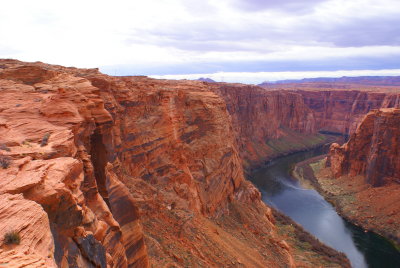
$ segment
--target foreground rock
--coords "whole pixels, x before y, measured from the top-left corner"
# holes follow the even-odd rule
[[[24,63],[12,60],[1,60],[0,65],[0,91],[3,100],[0,104],[0,175],[0,232],[0,264],[39,267],[147,267],[188,266],[213,267],[293,267],[297,265],[316,268],[323,260],[334,267],[349,264],[344,258],[331,259],[332,251],[315,251],[311,248],[301,251],[295,248],[296,240],[286,239],[275,224],[272,212],[260,199],[260,192],[244,179],[241,156],[244,150],[238,148],[238,144],[248,144],[240,140],[246,132],[238,131],[241,120],[233,120],[234,114],[220,94],[223,90],[204,82],[155,80],[144,77],[112,77],[104,75],[93,69],[79,69],[35,63]],[[299,111],[297,119],[281,125],[275,122],[274,130],[291,129],[296,133],[313,133],[313,127],[303,120],[310,116],[309,111]],[[278,110],[281,104],[297,102],[298,95],[275,95],[271,101]],[[3,237],[9,230],[20,236],[20,244],[9,244]],[[277,118],[289,118],[294,109],[284,109]],[[262,132],[269,132],[268,137],[280,137],[268,131],[266,124]]]

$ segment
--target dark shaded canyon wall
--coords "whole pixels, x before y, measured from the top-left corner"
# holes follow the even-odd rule
[[[317,138],[313,145],[313,139],[315,139],[316,129],[314,114],[307,106],[304,102],[302,95],[295,92],[281,91],[268,91],[260,87],[247,85],[218,83],[220,84],[212,84],[218,94],[224,99],[227,104],[227,108],[232,118],[233,125],[242,158],[247,166],[253,164],[259,163],[285,153],[306,148],[312,146],[321,141]]]
[[[109,145],[108,151],[112,153],[115,157],[113,165],[123,167],[115,171],[127,186],[134,181],[146,182],[157,190],[157,194],[164,203],[203,213],[214,213],[230,200],[243,180],[243,171],[235,142],[230,118],[226,110],[225,102],[201,83],[188,81],[182,82],[167,81],[144,78],[113,78],[101,75],[87,77],[93,85],[101,90],[101,95],[105,102],[105,107],[110,113],[114,121],[114,126],[110,133],[104,133],[104,143]],[[136,190],[130,189],[137,194]]]
[[[396,107],[400,107],[400,94],[390,93],[369,92],[353,90],[334,90],[330,91],[322,90],[297,90],[296,92],[302,95],[304,99],[304,103],[313,111],[316,121],[315,126],[317,130],[322,131],[344,134],[349,134],[353,133],[362,119],[370,110],[374,109]]]
[[[329,155],[329,162],[333,172],[336,177],[347,174],[351,176],[362,175],[366,177],[366,182],[374,186],[381,186],[393,182],[400,183],[400,109],[390,108],[385,109],[375,110],[367,114],[355,132],[351,136],[348,142],[341,147],[337,144],[332,144]]]

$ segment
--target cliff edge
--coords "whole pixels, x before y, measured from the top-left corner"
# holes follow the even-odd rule
[[[400,209],[398,205],[400,194],[400,109],[394,108],[387,108],[372,111],[367,114],[357,129],[351,136],[348,142],[341,146],[335,143],[331,145],[326,164],[328,168],[322,168],[316,174],[317,179],[323,190],[333,201],[345,217],[366,229],[374,231],[400,244]]]
[[[271,210],[261,201],[259,191],[244,178],[241,155],[245,154],[238,147],[240,122],[232,119],[234,114],[216,86],[197,81],[180,81],[158,80],[142,77],[113,77],[102,74],[96,69],[78,69],[40,63],[26,63],[13,60],[0,60],[0,90],[2,98],[0,105],[0,200],[0,263],[11,266],[52,267],[161,267],[169,266],[226,267],[293,267],[297,265],[313,267],[322,262],[330,263],[335,267],[348,263],[345,257],[321,245],[317,251],[311,246],[301,250],[295,246],[298,241],[292,235],[279,232]],[[282,96],[272,97],[283,100],[273,105],[293,101]],[[294,122],[284,126],[297,130],[298,124]],[[312,131],[312,127],[303,124],[298,125],[306,131]]]

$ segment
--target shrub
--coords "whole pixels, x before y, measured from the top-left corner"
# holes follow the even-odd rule
[[[5,144],[1,143],[0,146],[0,150],[3,150],[9,152],[11,151],[9,147]]]
[[[4,155],[0,155],[0,165],[3,169],[7,169],[10,165],[11,161],[10,157]]]
[[[15,231],[9,231],[11,232],[7,232],[4,237],[4,243],[7,244],[16,244],[16,245],[20,244],[21,239],[19,233]]]
[[[48,144],[49,136],[50,138],[50,133],[46,133],[42,139],[41,143],[41,147],[46,146]]]

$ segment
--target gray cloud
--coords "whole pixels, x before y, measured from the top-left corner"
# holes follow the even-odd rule
[[[291,27],[281,28],[277,25],[262,21],[243,21],[241,27],[233,27],[228,24],[222,24],[218,21],[208,20],[198,23],[192,23],[171,25],[143,32],[133,32],[127,40],[127,43],[138,43],[169,47],[186,51],[202,52],[243,51],[266,53],[277,51],[286,45],[296,45],[309,46],[314,45],[342,47],[385,46],[395,46],[400,45],[400,16],[393,16],[379,15],[367,18],[359,18],[355,17],[349,20],[327,21],[317,21],[313,16],[297,16],[298,23],[294,23]]]
[[[327,30],[319,28],[313,29],[316,33],[316,40],[323,41],[331,41],[335,46],[342,47],[347,47],[351,46],[355,47],[368,46],[393,46],[400,45],[400,38],[399,34],[400,30],[400,17],[377,17],[365,19],[358,19],[356,18],[346,23],[342,23],[337,25],[333,25],[332,29]]]
[[[281,29],[265,22],[243,21],[242,27],[233,27],[228,24],[221,24],[217,21],[204,21],[200,24],[196,23],[177,24],[163,27],[158,29],[148,30],[142,32],[136,31],[132,32],[126,40],[127,44],[148,44],[166,47],[170,47],[186,51],[205,52],[218,52],[247,51],[267,53],[276,51],[280,49],[276,44],[287,45],[294,44],[298,45],[302,44],[309,45],[309,40],[303,38],[302,32],[291,29]]]
[[[177,64],[169,64],[143,65],[139,66],[135,65],[122,65],[106,66],[100,67],[101,71],[113,75],[157,75],[180,74],[190,74],[213,73],[222,71],[229,72],[257,72],[280,71],[313,71],[317,70],[322,71],[349,70],[369,70],[392,69],[400,69],[400,62],[398,59],[400,55],[390,56],[377,56],[371,55],[370,57],[362,56],[358,56],[342,58],[335,58],[328,61],[323,59],[321,60],[265,60],[243,61],[232,61],[228,62],[224,61],[216,62],[189,62]]]
[[[314,8],[314,7],[322,2],[326,2],[328,0],[282,0],[278,1],[274,0],[233,0],[232,5],[243,10],[253,12],[268,10],[270,9],[284,11],[292,13],[304,13],[311,12]]]

